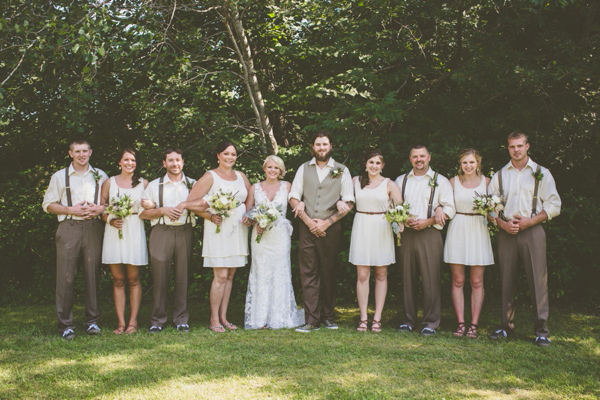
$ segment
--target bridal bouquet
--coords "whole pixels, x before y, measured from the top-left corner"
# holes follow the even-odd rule
[[[282,212],[281,208],[272,202],[263,202],[257,204],[248,211],[246,215],[248,218],[256,222],[261,228],[265,229],[270,228],[270,224],[279,218]],[[256,243],[260,243],[261,238],[263,234],[258,234],[256,238]]]
[[[227,192],[223,191],[223,189],[219,189],[219,190],[208,198],[207,201],[213,211],[222,218],[229,217],[229,211],[236,209],[241,203],[235,198],[235,193]],[[220,225],[217,225],[216,233],[220,233]]]
[[[503,211],[504,207],[501,197],[495,195],[481,194],[475,192],[475,196],[473,200],[474,205],[473,209],[478,213],[485,217],[489,214],[493,218],[497,217]],[[485,223],[487,226],[489,231],[492,236],[498,230],[497,227],[496,220],[492,219],[492,225],[487,224],[487,217]]]
[[[125,219],[133,214],[133,207],[134,205],[131,196],[125,194],[125,195],[110,198],[109,203],[106,209],[106,213],[107,213],[115,219]],[[123,239],[123,234],[121,229],[118,230],[119,239]]]
[[[409,210],[410,212],[410,204],[406,203],[402,204],[395,204],[391,202],[388,209],[385,214],[386,220],[391,223],[393,232],[397,235],[397,246],[400,246],[400,235],[403,231],[406,223],[410,217]]]

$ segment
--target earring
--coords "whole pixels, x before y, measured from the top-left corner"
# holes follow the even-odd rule
[[[481,173],[481,171],[479,167],[477,167],[476,172],[477,175],[480,175]]]

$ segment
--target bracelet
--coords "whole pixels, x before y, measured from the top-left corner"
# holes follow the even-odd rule
[[[212,219],[216,214],[211,214],[210,218],[209,219],[210,222],[213,222]]]

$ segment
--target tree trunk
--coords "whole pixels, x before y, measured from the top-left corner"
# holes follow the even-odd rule
[[[240,61],[242,67],[245,84],[257,122],[263,146],[264,153],[277,154],[278,150],[278,145],[273,133],[273,129],[268,117],[255,69],[251,50],[249,40],[246,34],[237,6],[234,2],[224,1],[224,12],[221,16],[226,28],[234,49]]]

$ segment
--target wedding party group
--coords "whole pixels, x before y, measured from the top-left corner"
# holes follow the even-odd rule
[[[423,336],[434,336],[441,320],[441,274],[445,263],[451,268],[452,300],[457,320],[454,336],[478,337],[478,322],[484,299],[484,267],[497,264],[500,272],[502,320],[490,338],[504,339],[514,331],[514,305],[519,267],[524,267],[533,306],[535,345],[550,346],[548,325],[549,303],[547,276],[546,241],[543,223],[560,214],[561,201],[550,171],[533,161],[528,154],[530,146],[527,135],[519,130],[508,134],[507,145],[510,161],[489,179],[482,174],[482,157],[475,149],[466,149],[458,155],[457,175],[449,179],[430,168],[431,156],[425,145],[413,145],[407,153],[412,169],[394,180],[383,176],[385,161],[383,153],[372,149],[365,155],[359,176],[352,177],[348,168],[332,158],[334,141],[329,131],[316,132],[310,143],[312,159],[299,166],[291,183],[283,180],[286,170],[283,159],[272,155],[263,160],[264,180],[251,184],[243,173],[234,169],[239,151],[231,141],[223,140],[214,150],[217,166],[196,180],[184,175],[184,156],[178,148],[166,148],[162,162],[167,174],[149,182],[139,176],[137,150],[125,147],[117,158],[120,174],[110,177],[90,164],[91,146],[85,139],[72,142],[69,147],[70,165],[53,175],[43,200],[43,210],[58,216],[59,224],[56,233],[56,311],[60,336],[67,340],[75,338],[73,315],[74,280],[78,264],[82,264],[85,289],[85,332],[99,335],[98,279],[101,263],[109,266],[113,280],[113,293],[117,324],[114,334],[131,334],[138,331],[138,314],[142,297],[140,266],[151,265],[153,296],[149,333],[160,333],[168,323],[167,304],[172,269],[174,285],[171,323],[181,332],[189,332],[187,294],[196,219],[203,219],[202,255],[204,268],[212,268],[209,329],[217,334],[239,328],[226,318],[235,270],[250,264],[244,319],[245,329],[271,329],[292,328],[304,334],[324,328],[338,330],[335,320],[337,274],[342,242],[341,219],[354,210],[348,261],[357,267],[356,293],[360,315],[356,331],[382,332],[381,320],[388,289],[388,266],[397,265],[401,272],[404,317],[397,330],[403,332],[419,331]],[[304,308],[298,309],[292,285],[291,254],[292,224],[286,217],[288,206],[298,222],[298,261]],[[471,322],[466,324],[463,288],[468,266],[471,289]],[[368,313],[370,269],[374,269],[374,315],[369,322]],[[494,260],[490,230],[496,230],[498,260]],[[420,276],[422,297],[422,319],[416,318]],[[125,321],[126,285],[129,289],[129,319]],[[147,243],[144,220],[149,220],[152,228]],[[445,243],[441,231],[448,224]]]

